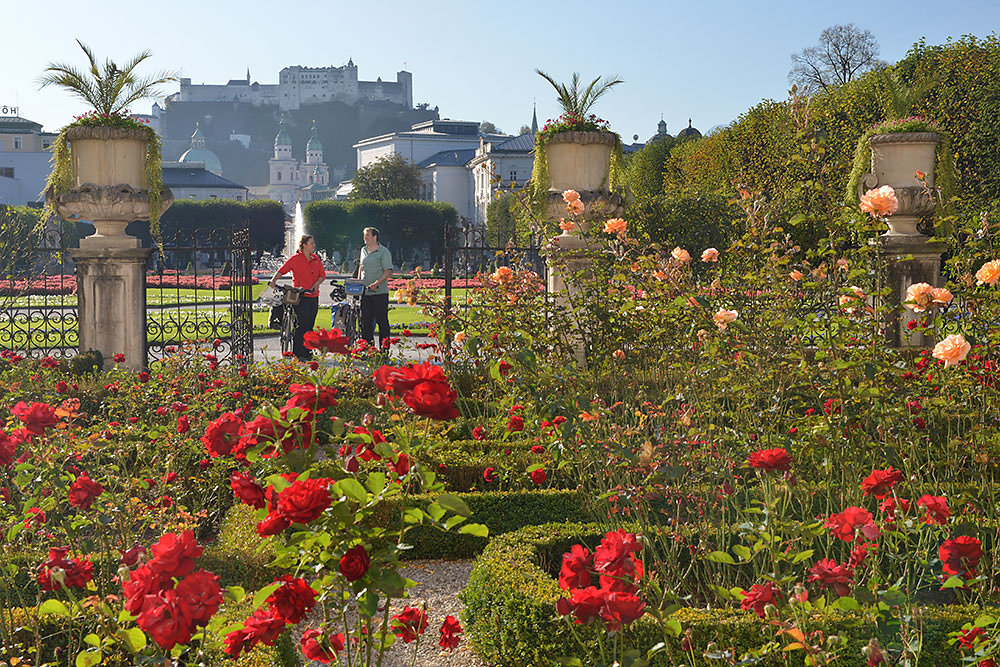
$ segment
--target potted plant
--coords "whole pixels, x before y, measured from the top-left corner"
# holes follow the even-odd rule
[[[897,212],[887,218],[889,229],[886,236],[920,236],[917,227],[921,217],[933,212],[938,202],[947,199],[954,189],[954,168],[949,137],[932,121],[920,116],[908,115],[933,82],[927,80],[916,86],[906,86],[895,72],[883,72],[882,80],[888,119],[872,127],[860,137],[855,154],[855,160],[848,184],[847,200],[856,203],[867,190],[887,185],[893,187],[899,206]]]
[[[149,51],[140,52],[121,68],[108,59],[101,68],[89,47],[77,40],[90,62],[85,72],[65,64],[51,63],[40,79],[40,87],[57,85],[86,101],[92,108],[61,130],[53,145],[52,168],[46,184],[45,196],[48,207],[65,218],[90,220],[95,225],[96,233],[81,242],[84,247],[138,247],[138,240],[125,235],[124,229],[131,220],[149,220],[153,237],[159,239],[159,217],[172,201],[172,193],[163,183],[161,165],[161,146],[158,136],[149,126],[128,116],[128,106],[141,99],[159,96],[158,85],[177,79],[171,72],[141,78],[136,74],[137,67],[152,55]]]
[[[606,92],[623,81],[616,77],[595,78],[586,88],[582,85],[579,73],[574,73],[568,85],[556,82],[551,76],[540,70],[535,70],[556,89],[562,113],[556,121],[548,120],[536,136],[534,163],[532,179],[534,200],[538,211],[543,209],[550,193],[559,195],[566,190],[577,190],[587,199],[586,192],[608,191],[610,182],[617,182],[623,171],[620,137],[611,131],[608,122],[589,112],[597,101]]]

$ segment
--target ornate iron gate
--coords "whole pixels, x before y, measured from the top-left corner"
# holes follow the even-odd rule
[[[0,205],[0,326],[0,350],[14,352],[25,356],[67,358],[77,354],[78,344],[76,281],[73,262],[67,250],[78,245],[75,224],[58,220],[48,223],[39,230],[35,217]]]
[[[154,361],[169,355],[174,349],[191,344],[201,344],[212,348],[212,352],[220,362],[253,359],[252,267],[249,225],[245,222],[234,226],[197,227],[190,225],[176,224],[164,229],[162,248],[155,248],[150,258],[147,280],[147,348],[149,361]]]

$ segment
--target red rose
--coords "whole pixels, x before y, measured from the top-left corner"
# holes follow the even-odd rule
[[[559,576],[559,586],[567,591],[578,588],[584,588],[591,585],[591,576],[590,571],[593,566],[593,562],[589,550],[581,545],[573,545],[570,551],[564,554]]]
[[[305,658],[325,664],[329,664],[336,659],[336,653],[344,650],[346,645],[344,636],[341,632],[331,636],[325,637],[319,629],[311,628],[303,633],[301,641],[301,648]]]
[[[851,595],[851,586],[853,582],[854,574],[847,566],[837,564],[833,559],[822,559],[812,567],[808,578],[808,582],[818,582],[822,587],[832,588],[838,596],[842,597]]]
[[[190,428],[190,421],[188,416],[183,415],[177,418],[177,433],[180,434],[186,433]]]
[[[523,431],[524,427],[524,422],[523,418],[519,415],[512,415],[509,419],[507,427],[508,431],[513,432],[518,432]]]
[[[410,365],[401,367],[383,366],[378,369],[375,374],[375,383],[383,391],[391,391],[400,397],[411,391],[419,384],[427,381],[448,384],[447,379],[441,367],[426,361],[418,365]]]
[[[117,353],[113,355],[113,361],[117,364],[123,363],[125,360],[125,355],[122,353]]]
[[[858,507],[848,507],[843,512],[833,515],[826,521],[826,525],[834,536],[848,542],[854,541],[856,537],[859,541],[862,536],[857,536],[855,532],[860,531],[864,538],[871,540],[877,539],[880,535],[880,531],[874,524],[872,515],[867,511]]]
[[[155,595],[169,584],[169,577],[167,577],[147,563],[131,572],[127,581],[122,584],[126,600],[124,608],[134,615],[138,614],[147,595]]]
[[[943,572],[947,575],[962,576],[966,579],[972,579],[976,574],[976,568],[984,554],[979,540],[970,536],[960,536],[953,539],[946,540],[939,549],[939,555],[942,565]]]
[[[23,401],[19,401],[11,410],[11,414],[19,418],[28,432],[34,435],[45,435],[45,429],[54,426],[57,420],[54,408],[45,403],[33,402],[30,406]]]
[[[748,458],[748,462],[751,467],[757,468],[766,471],[785,471],[789,470],[792,462],[791,458],[787,451],[783,448],[771,448],[773,449],[758,450],[750,454]]]
[[[48,559],[40,565],[37,580],[43,591],[58,591],[64,586],[69,587],[82,588],[93,579],[93,564],[88,560],[77,558],[71,560],[65,559],[68,548],[50,548]],[[62,570],[61,582],[59,576],[52,577],[55,568]]]
[[[290,526],[290,522],[281,515],[272,510],[264,519],[256,524],[256,530],[259,536],[266,537],[279,534]]]
[[[426,614],[419,609],[407,606],[405,606],[402,612],[392,617],[391,622],[391,626],[393,633],[405,643],[409,643],[417,639],[417,636],[424,633],[428,622]]]
[[[204,570],[198,570],[188,575],[177,584],[176,591],[181,600],[187,605],[193,625],[206,625],[218,609],[223,599],[223,594],[216,575]]]
[[[136,565],[140,556],[142,556],[146,551],[145,547],[138,545],[136,545],[125,551],[119,550],[121,554],[121,563],[129,567]]]
[[[446,382],[425,381],[418,384],[410,391],[403,395],[403,399],[412,412],[418,415],[438,420],[450,420],[455,418],[460,414],[454,405],[458,393]]]
[[[283,618],[270,609],[257,609],[252,616],[245,621],[243,629],[230,632],[225,639],[225,653],[235,658],[245,651],[249,651],[258,643],[273,646],[286,624]]]
[[[539,455],[544,454],[546,450],[544,446],[540,445],[535,445],[531,447],[531,453]]]
[[[262,509],[265,505],[264,488],[250,475],[235,470],[231,475],[231,487],[234,493],[235,497],[239,498],[242,502],[257,509]]]
[[[402,477],[409,473],[410,467],[410,457],[405,453],[399,453],[396,462],[394,463],[389,462],[389,466],[393,469],[397,476]]]
[[[481,425],[475,427],[472,432],[472,435],[475,440],[480,441],[484,440],[488,436],[486,431]]]
[[[541,485],[546,481],[547,477],[546,472],[543,467],[538,469],[534,470],[530,473],[530,478],[533,483],[537,485]]]
[[[350,340],[338,329],[335,328],[328,330],[321,329],[312,331],[307,331],[304,335],[303,341],[306,348],[313,350],[319,350],[325,353],[328,352],[338,354],[346,355],[350,353]]]
[[[602,588],[616,591],[632,593],[635,589],[631,582],[641,577],[643,572],[642,562],[635,557],[642,548],[635,534],[620,529],[606,534],[594,552],[594,567],[600,578]]]
[[[9,437],[3,430],[0,430],[0,465],[9,467],[15,459],[16,444],[14,440]]]
[[[973,626],[968,630],[959,635],[958,639],[960,644],[963,649],[974,649],[976,638],[987,635],[984,629],[977,626]]]
[[[362,578],[367,572],[370,566],[370,557],[367,551],[363,545],[357,545],[346,552],[341,558],[339,562],[340,572],[349,582],[354,582]]]
[[[243,423],[238,416],[231,412],[227,412],[209,424],[201,441],[205,446],[210,456],[215,457],[229,455],[237,447]]]
[[[644,614],[644,602],[636,595],[631,593],[612,591],[604,591],[604,601],[599,613],[609,632],[615,632],[620,631],[622,627],[639,619]]]
[[[168,650],[179,644],[185,644],[190,640],[192,621],[190,610],[176,590],[168,589],[145,597],[140,611],[136,619],[137,625],[144,631],[162,648]]]
[[[317,413],[322,413],[329,407],[337,405],[335,398],[337,394],[337,389],[330,387],[318,386],[311,384],[290,384],[289,391],[293,394],[285,406],[303,408],[311,410]]]
[[[764,618],[765,614],[764,607],[769,604],[776,606],[780,605],[784,598],[783,594],[773,582],[766,582],[764,585],[756,584],[751,587],[750,591],[743,591],[744,597],[741,603],[741,609],[746,610],[753,610],[760,618]]]
[[[594,586],[590,586],[585,588],[572,590],[570,599],[561,605],[557,602],[557,609],[563,616],[571,612],[575,615],[575,624],[585,624],[591,620],[599,617],[601,609],[604,605],[605,597],[604,592]]]
[[[880,500],[886,497],[889,493],[893,485],[903,480],[903,476],[901,472],[890,467],[883,470],[875,470],[867,477],[862,481],[861,485],[864,495],[871,495]]]
[[[924,507],[926,511],[925,523],[929,524],[936,523],[939,525],[945,525],[950,515],[950,510],[947,504],[946,498],[942,496],[937,496],[923,495],[917,502],[918,506]]]
[[[267,603],[275,613],[289,623],[298,624],[315,605],[316,593],[303,578],[295,578],[287,574],[282,576],[275,582],[282,582],[278,589],[273,592],[267,599]]]
[[[88,510],[91,506],[94,500],[103,493],[104,489],[100,484],[92,481],[86,472],[82,472],[77,478],[71,486],[69,490],[69,502],[73,506],[83,510]]]
[[[328,487],[331,480],[323,478],[301,480],[293,483],[279,494],[277,508],[279,513],[291,523],[306,524],[319,517],[332,501]]]
[[[483,473],[483,479],[488,483],[496,482],[497,476],[493,467],[487,467]]]
[[[168,533],[163,535],[158,542],[151,546],[152,559],[149,564],[156,570],[168,577],[183,577],[194,569],[195,561],[202,553],[203,549],[197,543],[191,530],[185,530],[182,534]]]
[[[439,646],[448,650],[452,650],[458,646],[460,639],[459,635],[463,632],[460,622],[451,615],[447,615],[440,629],[440,635]]]

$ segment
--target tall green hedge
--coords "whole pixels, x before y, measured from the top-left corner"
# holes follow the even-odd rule
[[[283,245],[286,214],[281,204],[272,200],[254,200],[245,202],[229,200],[181,200],[174,203],[161,217],[161,233],[168,242],[177,228],[205,230],[218,228],[223,229],[248,221],[251,247],[255,252],[280,252]],[[127,232],[142,239],[147,247],[151,243],[148,222],[135,221],[129,225]]]
[[[314,236],[318,248],[328,252],[339,252],[345,257],[354,258],[362,244],[362,231],[366,226],[376,227],[380,232],[380,242],[392,251],[394,263],[398,266],[401,261],[409,261],[422,249],[430,254],[432,263],[443,261],[445,230],[453,228],[459,218],[456,209],[449,203],[406,200],[376,201],[372,200],[354,201],[321,201],[308,203],[304,211],[306,231]]]

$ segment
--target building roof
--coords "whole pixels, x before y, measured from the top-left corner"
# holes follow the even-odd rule
[[[464,166],[475,157],[476,149],[463,149],[461,150],[453,150],[441,151],[432,155],[415,165],[420,168],[440,167],[449,166]]]
[[[322,151],[323,147],[319,137],[315,119],[312,125],[312,131],[309,139],[306,145],[306,151]]]
[[[41,132],[42,125],[28,119],[18,116],[10,116],[8,117],[0,117],[0,133],[16,133],[20,134],[27,133],[36,134]]]
[[[530,152],[534,150],[535,135],[531,133],[526,133],[519,136],[508,139],[499,143],[494,143],[491,150],[493,152]]]
[[[170,187],[189,188],[248,189],[244,186],[227,179],[206,169],[203,163],[192,163],[183,165],[171,166],[164,166],[162,171],[164,183]]]
[[[689,126],[681,130],[677,135],[678,138],[697,137],[702,137],[702,133],[695,128],[693,128],[691,119],[689,119]]]

